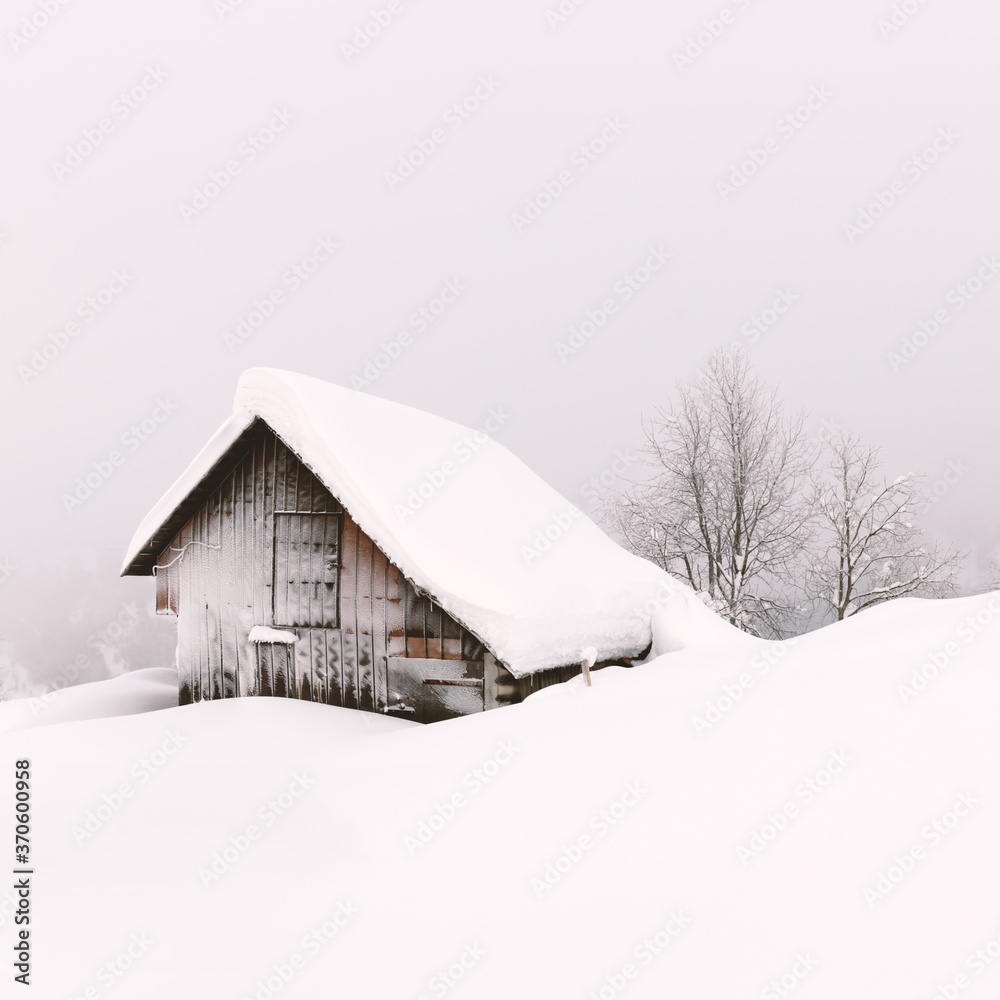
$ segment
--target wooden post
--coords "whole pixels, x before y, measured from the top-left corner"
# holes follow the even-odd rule
[[[590,665],[587,659],[582,659],[582,669],[584,677],[585,677],[587,686],[592,686],[590,671]]]
[[[595,647],[591,646],[581,650],[581,659],[582,671],[588,687],[592,686],[590,667],[597,663],[598,655]]]

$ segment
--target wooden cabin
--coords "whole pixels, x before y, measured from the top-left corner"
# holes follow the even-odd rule
[[[414,558],[405,540],[437,556],[433,532],[461,517],[438,509],[419,532],[389,523],[365,497],[364,474],[344,475],[350,463],[324,435],[335,426],[342,439],[361,430],[347,416],[362,420],[373,403],[397,431],[419,412],[316,380],[260,368],[243,375],[235,412],[137,530],[122,575],[154,575],[157,613],[177,617],[177,668],[181,703],[256,695],[297,698],[431,722],[515,703],[539,689],[581,672],[579,649],[593,644],[605,661],[641,653],[649,643],[648,621],[633,634],[598,635],[584,626],[577,637],[565,636],[567,621],[552,620],[566,652],[555,652],[545,662],[510,637],[510,617],[469,602],[465,620],[462,596],[439,573],[435,580],[409,575],[399,565]],[[467,520],[439,540],[459,561],[478,552]],[[341,449],[392,469],[402,455],[379,455],[377,430],[365,448]],[[441,441],[457,426],[423,413],[414,432],[422,441],[438,423],[445,425]],[[437,502],[449,507],[468,501],[468,488],[444,487]],[[403,473],[394,497],[381,497],[383,516],[414,480]],[[388,538],[408,559],[395,558],[375,538]],[[653,577],[625,561],[645,587]],[[547,510],[517,522],[544,524]],[[637,608],[630,592],[619,603],[624,610]],[[601,533],[599,542],[632,559]],[[497,469],[496,489],[503,489],[505,469]]]

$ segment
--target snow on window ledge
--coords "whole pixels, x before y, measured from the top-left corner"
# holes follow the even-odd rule
[[[248,637],[250,642],[259,643],[275,643],[292,644],[296,642],[298,637],[295,633],[288,631],[280,630],[264,626],[254,626],[251,630]]]

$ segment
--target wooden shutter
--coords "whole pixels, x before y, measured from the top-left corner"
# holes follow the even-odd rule
[[[340,514],[320,513],[275,513],[273,600],[274,622],[275,626],[339,627]]]
[[[176,550],[168,546],[159,556],[154,571],[156,579],[156,614],[178,615],[178,600],[180,559]]]

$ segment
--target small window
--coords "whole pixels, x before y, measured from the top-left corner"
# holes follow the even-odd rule
[[[273,609],[275,626],[325,627],[339,628],[340,515],[321,513],[276,513],[274,524]]]

